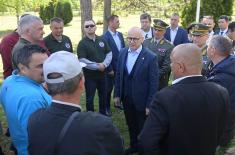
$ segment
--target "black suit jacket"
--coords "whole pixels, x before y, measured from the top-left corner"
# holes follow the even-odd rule
[[[157,93],[150,107],[150,114],[145,123],[144,127],[140,136],[140,140],[146,155],[214,155],[217,146],[224,127],[227,112],[228,112],[229,97],[226,89],[214,83],[209,82],[208,83],[204,77],[189,77],[177,83],[164,89]]]
[[[74,119],[65,136],[62,141],[62,142],[58,151],[58,155],[123,155],[123,142],[121,138],[118,130],[113,125],[110,118],[104,116],[96,113],[90,112],[80,112],[78,116]],[[52,103],[51,107],[47,109],[41,109],[32,114],[29,120],[28,127],[29,143],[28,150],[30,155],[53,155],[54,148],[62,128],[69,117],[74,111],[80,111],[80,109],[76,107],[72,106],[55,103]]]
[[[135,70],[133,74],[132,85],[131,89],[133,95],[132,99],[134,104],[137,109],[141,111],[148,107],[153,97],[157,90],[159,85],[158,78],[158,68],[157,57],[154,53],[147,49],[143,47],[135,63]],[[125,48],[120,51],[120,55],[118,61],[116,76],[115,83],[115,97],[120,97],[121,100],[123,100],[124,90],[123,81],[124,83],[124,71],[126,67],[126,61],[128,52],[128,48]]]

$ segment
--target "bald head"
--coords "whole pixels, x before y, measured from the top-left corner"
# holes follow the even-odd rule
[[[193,75],[197,75],[201,74],[202,66],[202,58],[201,49],[194,44],[190,43],[186,43],[188,44],[183,44],[176,46],[173,50],[171,54],[172,67],[172,71],[175,79],[178,78],[185,76]]]
[[[143,37],[143,32],[140,28],[136,27],[132,27],[128,32],[128,37],[127,35],[128,40],[128,44],[130,49],[133,50],[135,50],[139,48],[143,42],[144,38]]]

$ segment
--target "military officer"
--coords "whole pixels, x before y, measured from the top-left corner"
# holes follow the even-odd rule
[[[209,60],[207,54],[207,43],[209,36],[209,27],[205,25],[200,23],[196,23],[192,29],[192,37],[193,43],[197,45],[200,49],[201,48],[203,59],[203,63],[202,74],[205,75],[207,70],[208,70],[208,68],[212,66],[212,64]]]
[[[174,47],[169,41],[164,38],[164,35],[166,31],[166,29],[168,25],[163,21],[159,19],[154,19],[153,21],[154,33],[154,37],[146,40],[144,41],[143,45],[148,48],[152,51],[157,54],[158,59],[159,71],[159,89],[161,89],[167,86],[168,84],[170,72],[170,54]]]

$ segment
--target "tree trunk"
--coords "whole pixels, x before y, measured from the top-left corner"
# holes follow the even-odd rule
[[[84,27],[83,27],[85,19],[86,20],[88,20],[92,19],[92,5],[91,0],[80,0],[80,4],[81,16],[81,27],[82,37],[83,37],[85,36]]]
[[[108,28],[107,18],[111,15],[111,0],[104,0],[104,9],[103,24],[103,34]]]

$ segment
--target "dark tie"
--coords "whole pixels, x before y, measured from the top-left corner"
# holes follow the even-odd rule
[[[146,40],[148,38],[148,34],[146,34],[145,37]]]
[[[222,31],[221,30],[220,35],[223,35],[224,32]]]

